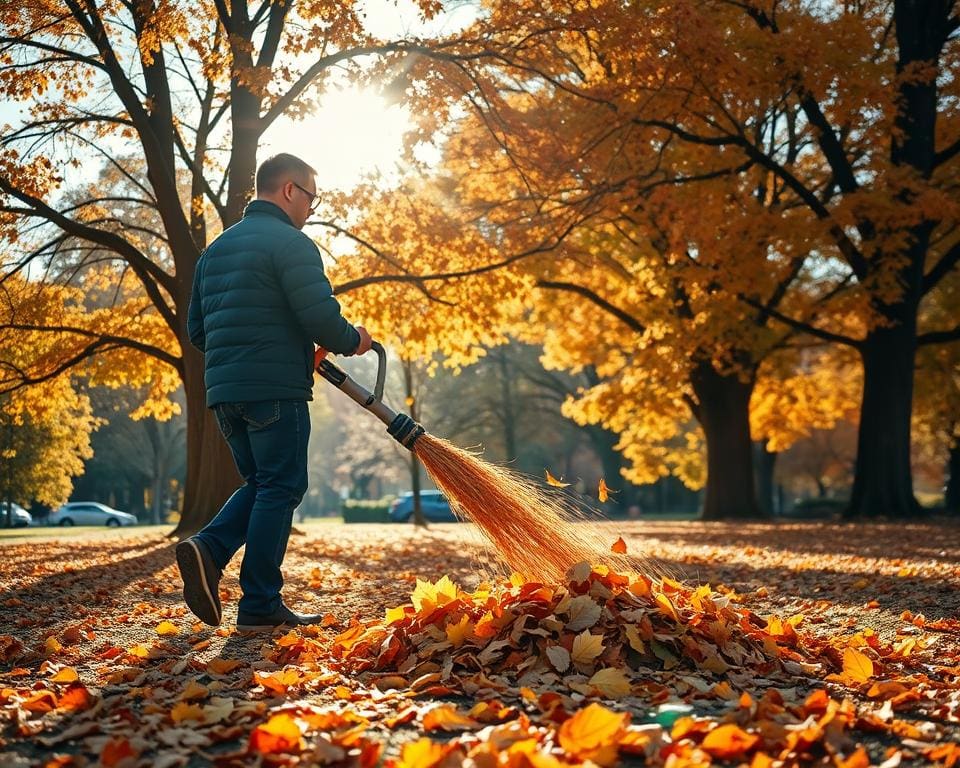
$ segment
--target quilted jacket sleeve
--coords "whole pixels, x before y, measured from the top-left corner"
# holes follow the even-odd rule
[[[344,355],[353,354],[360,341],[359,332],[342,316],[339,302],[334,298],[332,288],[325,274],[320,253],[313,241],[303,233],[299,233],[292,240],[274,254],[275,266],[279,280],[288,302],[300,325],[313,341],[331,352]]]

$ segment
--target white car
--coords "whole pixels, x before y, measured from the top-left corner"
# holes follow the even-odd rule
[[[32,515],[17,503],[9,503],[10,511],[10,528],[23,527],[31,525],[32,521]],[[7,526],[7,503],[0,503],[0,526]]]
[[[114,509],[104,504],[96,502],[68,502],[50,514],[48,520],[49,525],[71,526],[76,525],[104,525],[112,527],[135,525],[138,521],[134,515]]]

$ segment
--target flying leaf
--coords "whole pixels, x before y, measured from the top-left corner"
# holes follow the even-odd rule
[[[603,634],[593,635],[588,630],[586,630],[575,637],[572,646],[571,658],[574,663],[579,666],[587,666],[591,665],[604,649],[603,642]]]
[[[563,673],[569,668],[571,660],[570,653],[563,646],[555,645],[546,648],[546,654],[551,663],[558,672]]]
[[[863,653],[852,647],[845,648],[843,660],[843,671],[846,676],[859,683],[864,683],[870,680],[874,673],[874,666],[872,660]]]
[[[546,482],[551,486],[560,488],[569,487],[570,483],[565,483],[559,480],[552,475],[549,470],[545,470],[546,476]]]
[[[725,760],[734,760],[753,748],[759,740],[759,736],[745,732],[735,724],[724,724],[710,731],[705,737],[701,745],[704,750],[713,756]]]
[[[567,605],[566,612],[569,617],[566,627],[567,631],[576,632],[595,626],[602,612],[601,606],[589,595],[582,595],[571,599]]]
[[[611,552],[618,554],[626,554],[627,550],[626,544],[621,535],[614,543],[611,547]]]
[[[588,680],[588,684],[596,689],[609,699],[619,699],[629,694],[631,690],[631,685],[629,680],[625,674],[619,669],[610,667],[602,669],[597,672]]]
[[[598,498],[600,502],[606,502],[613,491],[608,487],[603,478],[601,478],[599,482],[598,494]]]
[[[285,712],[274,715],[264,724],[258,725],[251,733],[249,743],[249,750],[263,754],[272,754],[299,751],[301,736],[300,728],[293,717]]]

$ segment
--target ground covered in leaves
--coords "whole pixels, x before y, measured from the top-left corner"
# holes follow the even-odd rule
[[[615,549],[659,558],[661,573],[644,575],[576,564],[561,583],[543,584],[496,576],[472,526],[307,526],[287,550],[285,600],[295,608],[327,614],[323,626],[273,635],[245,637],[233,633],[238,561],[223,581],[224,623],[217,631],[196,622],[182,606],[172,543],[156,533],[129,532],[6,542],[0,548],[3,560],[0,624],[0,766],[66,766],[295,765],[554,768],[571,765],[886,765],[960,764],[960,527],[942,522],[906,525],[633,523],[603,523]]]

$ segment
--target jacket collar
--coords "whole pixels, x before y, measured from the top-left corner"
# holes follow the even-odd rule
[[[269,201],[258,199],[254,199],[248,203],[244,210],[243,217],[245,218],[251,214],[265,214],[273,216],[277,218],[291,226],[294,226],[292,221],[286,213],[277,205]]]

